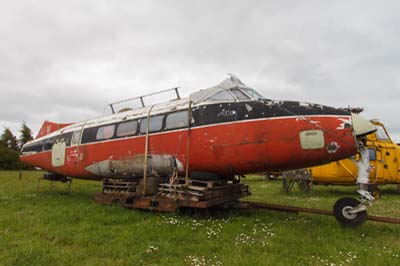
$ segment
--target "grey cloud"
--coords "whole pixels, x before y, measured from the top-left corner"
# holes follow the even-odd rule
[[[182,86],[182,94],[186,95],[195,90],[211,86],[225,78],[226,73],[235,73],[247,84],[257,89],[270,98],[303,100],[338,106],[364,106],[366,116],[383,120],[393,134],[400,135],[400,123],[395,114],[399,112],[400,81],[398,77],[400,60],[398,27],[400,18],[396,12],[400,6],[397,1],[386,1],[382,3],[374,1],[309,1],[305,2],[281,1],[101,1],[51,1],[23,1],[2,3],[0,33],[2,40],[0,47],[0,103],[2,107],[0,121],[16,131],[23,120],[36,132],[44,119],[58,121],[76,121],[103,114],[105,103],[173,86]]]

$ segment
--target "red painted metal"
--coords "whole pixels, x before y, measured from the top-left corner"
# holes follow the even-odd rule
[[[230,177],[234,175],[262,171],[293,169],[315,165],[345,158],[355,154],[356,150],[354,135],[351,128],[339,128],[342,122],[339,118],[350,120],[350,116],[321,116],[312,116],[312,123],[306,116],[301,119],[294,117],[264,119],[218,124],[191,128],[189,172],[196,171],[202,171],[213,172],[225,177]],[[101,179],[84,169],[88,166],[109,159],[117,160],[136,155],[143,154],[145,149],[145,135],[99,142],[67,147],[65,165],[60,167],[53,167],[51,161],[51,150],[28,155],[21,156],[22,161],[59,174],[80,178],[95,179]],[[166,154],[174,156],[185,166],[186,158],[187,129],[162,132],[150,135],[149,142],[149,154]],[[318,129],[324,131],[325,145],[335,141],[339,147],[337,151],[330,154],[326,148],[305,150],[301,148],[299,134],[302,130]]]

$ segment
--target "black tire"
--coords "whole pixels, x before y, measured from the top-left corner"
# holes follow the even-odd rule
[[[360,204],[360,203],[361,202],[356,199],[348,197],[345,197],[340,199],[334,204],[333,211],[334,215],[336,219],[342,226],[347,227],[355,227],[359,226],[365,222],[367,217],[367,211],[364,211],[353,214],[346,214],[346,210],[353,208]]]
[[[353,208],[360,204],[361,203],[357,199],[344,197],[338,200],[333,207],[333,216],[334,214],[336,219],[342,226],[347,227],[355,227],[359,226],[364,223],[367,218],[367,211],[364,211],[352,214],[346,214],[346,210],[348,210]]]

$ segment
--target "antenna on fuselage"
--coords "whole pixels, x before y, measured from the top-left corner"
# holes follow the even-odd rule
[[[229,75],[232,81],[236,81],[236,82],[241,84],[244,85],[244,83],[235,75],[231,73],[227,73],[228,77]]]
[[[141,107],[145,107],[146,106],[144,100],[145,97],[151,96],[163,93],[170,91],[175,91],[177,100],[181,99],[180,96],[178,89],[181,87],[175,87],[173,88],[172,88],[151,93],[144,95],[131,98],[119,101],[108,104],[108,107],[109,105],[113,114],[115,114],[116,113],[114,107],[114,105],[124,103],[130,101],[136,100],[140,100],[141,104]]]

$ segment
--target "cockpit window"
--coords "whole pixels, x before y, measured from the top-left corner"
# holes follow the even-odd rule
[[[382,126],[377,126],[377,130],[376,133],[378,140],[382,140],[385,141],[390,139],[388,135],[386,133]]]
[[[253,89],[247,88],[242,88],[243,91],[248,95],[254,99],[264,99],[266,98]]]
[[[258,93],[254,90],[250,88],[230,88],[232,89],[228,89],[222,90],[212,95],[207,98],[208,101],[242,101],[254,99],[253,100],[265,99],[265,97]]]
[[[238,100],[249,100],[250,98],[244,93],[240,90],[236,88],[232,89],[230,89],[230,90]]]
[[[235,100],[233,96],[230,94],[228,90],[223,90],[209,97],[207,100],[220,101],[233,101]]]

